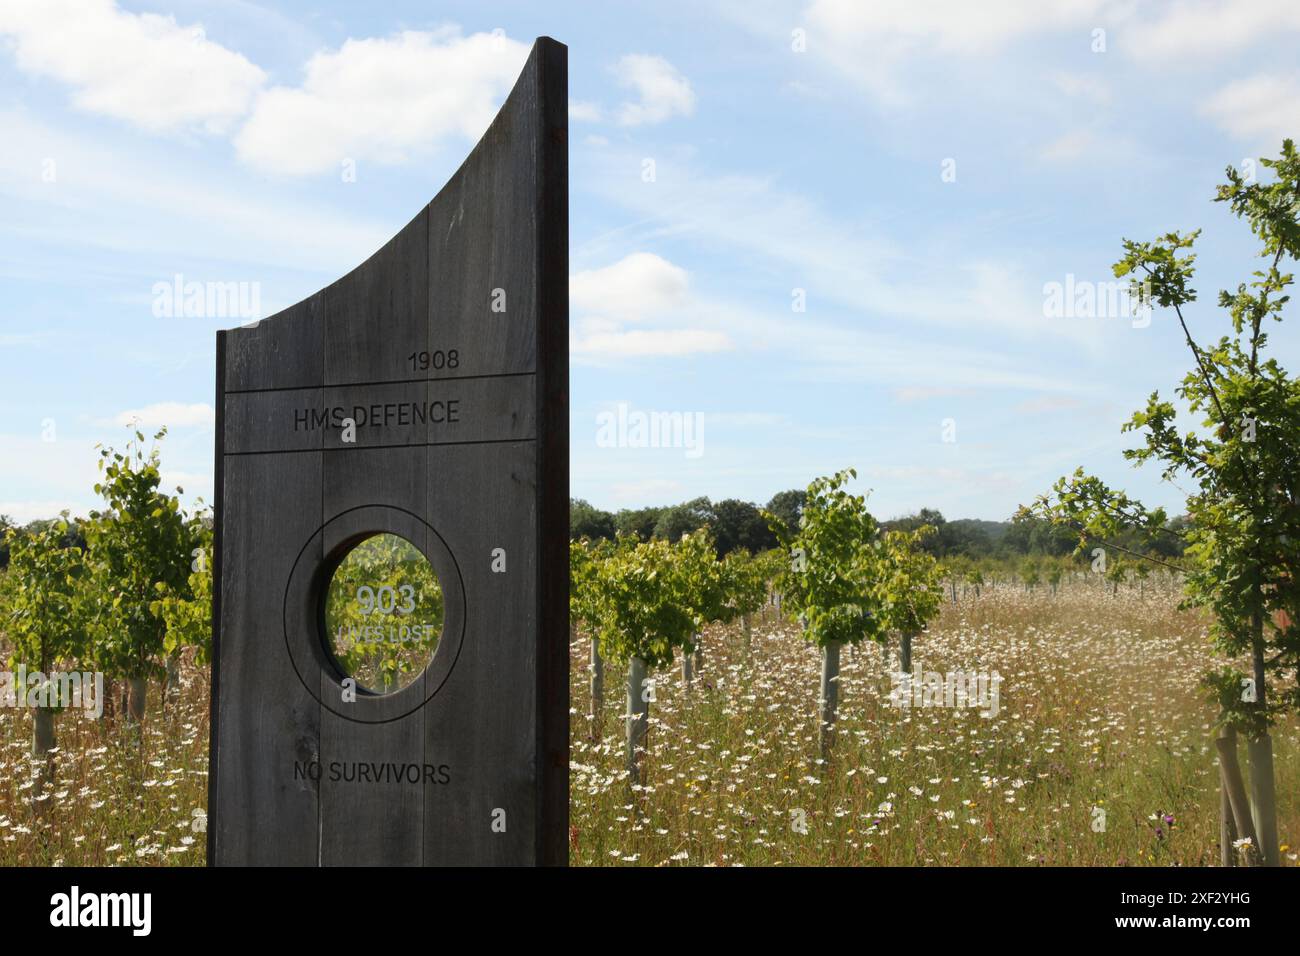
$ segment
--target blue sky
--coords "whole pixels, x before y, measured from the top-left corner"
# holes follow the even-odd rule
[[[1120,424],[1154,387],[1168,393],[1190,364],[1174,318],[1157,312],[1149,324],[1116,314],[1047,315],[1045,285],[1107,282],[1122,239],[1203,226],[1192,332],[1205,340],[1228,329],[1213,300],[1255,267],[1249,232],[1210,199],[1225,167],[1276,154],[1282,138],[1300,130],[1299,6],[1278,0],[989,2],[393,3],[0,0],[0,511],[22,520],[94,506],[95,442],[124,443],[129,419],[170,426],[164,469],[192,497],[211,499],[213,332],[243,317],[155,316],[155,284],[174,280],[255,283],[262,316],[300,300],[364,260],[440,189],[497,109],[536,35],[568,44],[571,112],[572,494],[611,509],[709,496],[759,500],[852,464],[881,518],[934,506],[950,517],[1002,518],[1080,464],[1154,503],[1178,509],[1182,492],[1123,462]],[[598,415],[617,406],[702,416],[700,450],[598,446]],[[1276,357],[1293,366],[1300,339],[1283,325],[1272,338]]]

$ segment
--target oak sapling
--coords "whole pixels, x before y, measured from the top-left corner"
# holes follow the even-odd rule
[[[1281,270],[1285,260],[1300,260],[1300,156],[1292,140],[1286,139],[1279,158],[1260,160],[1273,179],[1246,177],[1230,166],[1216,197],[1247,223],[1260,244],[1261,265],[1250,282],[1219,293],[1218,305],[1227,311],[1232,333],[1204,347],[1193,338],[1183,309],[1196,301],[1193,246],[1200,232],[1165,234],[1152,241],[1123,241],[1124,254],[1114,267],[1116,277],[1132,277],[1135,293],[1147,304],[1172,311],[1193,363],[1175,390],[1200,428],[1180,422],[1176,404],[1155,392],[1122,428],[1126,432],[1141,432],[1144,443],[1123,453],[1131,463],[1160,462],[1163,479],[1188,488],[1186,525],[1171,525],[1163,509],[1149,508],[1080,469],[1061,479],[1029,509],[1076,530],[1082,548],[1108,544],[1134,528],[1151,538],[1170,534],[1185,544],[1184,606],[1208,608],[1212,614],[1211,637],[1226,660],[1249,655],[1251,694],[1242,694],[1244,675],[1229,666],[1205,677],[1207,690],[1220,706],[1220,723],[1246,735],[1250,761],[1251,815],[1264,863],[1280,863],[1269,730],[1276,718],[1300,705],[1294,674],[1300,659],[1300,584],[1294,576],[1300,557],[1300,382],[1269,355],[1265,320],[1280,322],[1294,276]]]
[[[671,664],[675,651],[688,649],[698,621],[689,610],[689,597],[679,561],[672,545],[660,539],[640,542],[633,536],[620,535],[613,552],[598,564],[596,611],[601,649],[615,665],[628,668],[628,708],[626,716],[627,743],[626,764],[631,784],[641,783],[640,758],[647,730],[652,689],[648,684],[650,671]]]
[[[803,636],[821,649],[823,659],[819,709],[819,744],[823,757],[830,752],[837,713],[840,647],[866,640],[880,640],[884,632],[881,595],[882,558],[878,524],[866,508],[864,496],[850,494],[843,486],[857,473],[849,468],[832,476],[815,479],[807,489],[798,528],[793,530],[776,515],[764,514],[790,560],[779,581],[784,611],[803,625]]]
[[[879,593],[882,601],[882,613],[888,628],[900,634],[900,671],[912,673],[912,646],[914,640],[940,612],[943,593],[943,568],[935,558],[925,550],[924,543],[936,530],[931,526],[925,525],[913,531],[888,531],[883,534],[881,552],[883,564]]]
[[[94,660],[102,670],[128,679],[128,718],[143,720],[148,679],[161,674],[159,659],[165,649],[166,623],[155,608],[169,594],[191,596],[189,581],[194,548],[198,546],[194,531],[181,512],[179,499],[161,491],[160,457],[156,444],[146,455],[143,435],[137,431],[122,453],[109,448],[101,449],[101,478],[94,489],[107,506],[101,512],[91,512],[86,528],[88,555],[98,602],[91,634]],[[155,443],[166,435],[166,428],[154,435]]]
[[[60,519],[21,532],[7,529],[5,539],[10,551],[5,591],[4,628],[15,651],[9,662],[11,672],[19,668],[48,677],[57,666],[79,660],[84,655],[86,644],[84,601],[85,560],[81,549],[62,544],[68,528],[68,514],[64,511]],[[55,745],[55,716],[60,707],[39,705],[33,709],[32,755],[43,758]],[[27,687],[19,687],[15,693],[28,694]]]
[[[728,554],[724,559],[722,569],[728,621],[740,620],[746,652],[751,646],[751,617],[763,607],[767,592],[770,562],[764,556],[778,552],[766,552],[762,555],[752,556],[743,548]]]

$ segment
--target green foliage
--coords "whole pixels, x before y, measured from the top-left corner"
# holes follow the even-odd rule
[[[791,536],[797,532],[806,498],[806,491],[802,489],[793,489],[780,492],[773,496],[763,511],[764,517],[770,527],[775,519]]]
[[[1300,693],[1293,680],[1283,681],[1278,695],[1266,694],[1266,673],[1293,672],[1300,660],[1300,583],[1294,579],[1300,553],[1300,383],[1266,352],[1265,320],[1281,321],[1293,276],[1280,268],[1284,259],[1300,259],[1300,158],[1291,139],[1284,141],[1280,158],[1261,161],[1274,175],[1273,182],[1249,182],[1230,166],[1217,194],[1260,240],[1263,267],[1253,271],[1253,281],[1219,293],[1218,304],[1228,312],[1233,334],[1204,347],[1193,339],[1182,309],[1196,300],[1193,245],[1199,233],[1168,233],[1151,242],[1126,241],[1114,274],[1132,277],[1143,299],[1173,311],[1194,363],[1174,392],[1191,411],[1192,428],[1180,424],[1175,404],[1154,392],[1124,427],[1124,432],[1141,432],[1145,443],[1124,453],[1135,464],[1159,463],[1164,480],[1190,483],[1187,524],[1181,528],[1168,522],[1162,509],[1150,509],[1079,469],[1037,500],[1032,511],[1073,529],[1081,542],[1111,543],[1126,530],[1176,535],[1185,545],[1185,606],[1205,607],[1213,614],[1212,635],[1220,651],[1229,657],[1249,652],[1258,687],[1256,702],[1227,712],[1240,729],[1267,727],[1280,710],[1300,705]]]
[[[711,513],[711,507],[708,497],[700,497],[690,501],[663,509],[654,528],[653,536],[675,544],[683,537],[708,526]]]
[[[184,647],[192,646],[197,649],[196,662],[204,665],[211,662],[213,576],[213,537],[210,525],[210,514],[197,514],[189,520],[190,533],[196,546],[192,550],[191,572],[187,580],[188,588],[186,592],[177,592],[160,583],[158,587],[159,598],[151,604],[150,611],[163,621],[165,629],[163,649],[168,657],[176,657]]]
[[[626,509],[619,511],[614,517],[618,536],[631,535],[642,541],[648,541],[653,537],[663,509],[655,507],[647,507],[638,509]]]
[[[596,508],[582,499],[571,500],[570,538],[575,541],[584,538],[592,540],[605,539],[612,540],[618,534],[614,516],[608,512]]]
[[[440,641],[444,617],[444,601],[441,587],[427,559],[412,543],[394,534],[378,534],[367,538],[349,551],[335,571],[326,592],[325,621],[333,656],[347,675],[354,677],[362,687],[386,693],[406,685],[424,669]]]
[[[784,609],[804,619],[804,636],[822,648],[831,641],[853,644],[865,639],[878,640],[885,628],[880,590],[883,576],[879,531],[876,521],[866,509],[865,496],[851,495],[843,486],[857,473],[849,468],[830,477],[817,478],[808,486],[798,529],[793,533],[787,523],[775,514],[767,514],[769,525],[786,551],[790,563],[780,576],[779,587],[785,598]]]
[[[1039,561],[1032,557],[1027,557],[1021,561],[1019,568],[1019,575],[1027,589],[1031,589],[1039,584],[1041,580]]]
[[[708,525],[714,537],[718,555],[722,557],[741,550],[751,553],[757,553],[775,548],[777,542],[760,509],[751,503],[735,499],[726,499],[711,504]]]
[[[188,596],[192,550],[199,545],[194,530],[181,513],[179,499],[160,491],[159,454],[156,445],[147,455],[143,449],[144,436],[137,431],[122,453],[103,448],[99,464],[102,477],[94,489],[107,505],[102,512],[92,512],[86,530],[96,603],[93,630],[95,663],[109,673],[133,677],[147,677],[158,673],[158,657],[165,649],[165,623],[157,611],[158,602],[170,596]],[[155,442],[165,436],[165,428],[155,435]]]
[[[694,629],[698,631],[706,624],[730,619],[727,588],[723,565],[717,560],[714,542],[707,529],[703,528],[682,536],[673,548],[672,555],[676,573],[674,578],[682,605],[691,615],[695,623]]]
[[[603,540],[594,545],[585,539],[570,541],[570,612],[572,621],[594,629],[598,622],[599,606],[599,564],[612,550],[612,544]]]
[[[934,537],[935,529],[927,524],[910,531],[886,531],[882,537],[883,572],[878,589],[883,617],[888,629],[906,633],[919,633],[939,614],[942,601],[944,569],[925,547],[927,540]]]
[[[742,549],[728,553],[722,563],[723,590],[727,600],[728,620],[756,613],[763,605],[767,592],[767,586],[771,570],[771,560],[764,560],[764,555],[773,555],[780,561],[779,552],[773,551],[752,557],[747,550]]]
[[[77,661],[85,651],[86,637],[82,582],[85,576],[84,554],[78,548],[62,546],[68,523],[65,511],[63,518],[29,534],[7,529],[4,536],[11,550],[5,585],[5,632],[15,648],[10,667],[20,664],[46,673],[57,664]]]
[[[664,540],[637,541],[634,537],[620,535],[615,550],[599,563],[597,572],[599,636],[601,650],[616,664],[625,665],[632,656],[644,660],[649,668],[659,668],[671,663],[675,648],[689,648],[698,621],[690,609],[690,595],[682,578],[681,563],[674,554],[673,546]]]

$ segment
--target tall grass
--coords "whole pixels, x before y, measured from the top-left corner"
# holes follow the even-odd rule
[[[586,719],[573,724],[571,861],[575,864],[866,865],[1212,865],[1218,862],[1218,786],[1210,736],[1214,714],[1196,690],[1200,673],[1212,662],[1203,617],[1176,609],[1177,595],[1169,582],[1119,592],[1076,581],[1052,595],[1050,588],[1008,584],[965,594],[915,646],[915,662],[925,670],[997,671],[1004,679],[997,716],[953,708],[900,708],[889,705],[891,682],[877,647],[844,652],[836,748],[827,762],[818,758],[816,705],[819,659],[793,625],[771,619],[755,625],[751,651],[746,655],[738,626],[708,631],[703,667],[689,690],[675,672],[658,673],[641,789],[628,788],[620,757],[623,701],[613,693],[599,738],[591,740]],[[1274,731],[1282,844],[1300,835],[1296,723]],[[574,714],[586,714],[585,638],[572,649]],[[1287,847],[1282,861],[1293,866],[1297,855]]]

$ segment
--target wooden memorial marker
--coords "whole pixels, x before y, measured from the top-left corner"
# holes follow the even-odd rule
[[[567,858],[568,776],[568,403],[567,50],[541,37],[504,105],[469,157],[431,203],[369,260],[325,289],[265,321],[217,334],[216,519],[208,860],[217,865],[322,865],[563,864]]]

